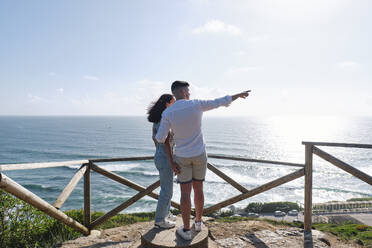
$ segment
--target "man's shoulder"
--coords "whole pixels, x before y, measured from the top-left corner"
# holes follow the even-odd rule
[[[199,104],[198,100],[179,100],[181,101],[176,101],[174,104],[167,108],[163,111],[163,116],[165,115],[169,115],[170,113],[175,112],[181,111],[193,106]]]
[[[163,117],[168,115],[169,113],[169,109],[173,106],[171,106],[167,108],[163,111],[162,116]]]
[[[178,107],[179,104],[175,105],[177,104],[174,104],[170,106],[163,111],[162,115],[163,117],[168,115],[173,112],[178,110],[179,109],[179,105]]]

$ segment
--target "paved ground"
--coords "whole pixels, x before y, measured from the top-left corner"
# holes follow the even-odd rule
[[[348,215],[352,217],[369,226],[372,226],[372,213],[348,213],[344,215]],[[343,214],[339,214],[337,215],[341,215]],[[328,215],[331,216],[333,215]]]

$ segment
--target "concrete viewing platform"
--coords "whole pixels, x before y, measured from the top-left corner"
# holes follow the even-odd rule
[[[192,235],[192,240],[188,241],[181,238],[176,232],[177,228],[183,225],[182,219],[178,216],[176,223],[176,227],[169,229],[164,229],[152,228],[145,232],[141,234],[141,245],[138,247],[149,248],[163,248],[176,247],[180,248],[185,247],[195,248],[199,248],[214,247],[209,245],[208,244],[208,228],[203,223],[201,232],[195,232],[193,225],[192,220],[190,220],[191,231]]]

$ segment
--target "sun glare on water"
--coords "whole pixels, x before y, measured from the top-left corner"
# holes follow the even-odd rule
[[[301,145],[301,141],[328,142],[343,142],[343,141],[348,124],[346,120],[341,117],[327,116],[275,116],[267,119],[267,132],[276,140],[277,144],[272,144],[285,153],[291,153],[303,149]]]

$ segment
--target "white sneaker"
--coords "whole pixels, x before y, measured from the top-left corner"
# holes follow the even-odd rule
[[[188,241],[192,239],[191,235],[191,231],[190,230],[186,231],[183,230],[183,225],[179,227],[176,232],[177,232],[178,235],[183,239]]]
[[[169,215],[165,218],[172,222],[175,222],[177,220],[177,216],[175,216],[171,213],[169,213]]]
[[[155,222],[154,226],[156,227],[154,228],[162,228],[169,229],[175,227],[175,223],[167,220],[165,220],[161,222]]]
[[[202,228],[202,222],[201,221],[199,222],[196,221],[196,219],[194,219],[194,227],[196,232],[200,232]]]

